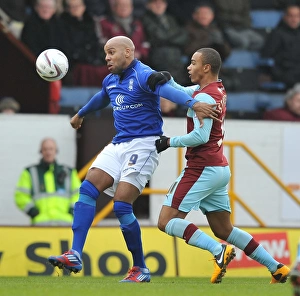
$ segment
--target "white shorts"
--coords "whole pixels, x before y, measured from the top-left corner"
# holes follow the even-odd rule
[[[98,168],[109,174],[114,180],[113,186],[103,191],[108,195],[113,196],[120,181],[126,182],[131,184],[138,188],[141,193],[153,174],[159,162],[159,155],[156,150],[155,144],[155,140],[159,138],[158,136],[149,136],[151,137],[137,138],[131,141],[118,144],[108,144],[100,153],[92,164],[90,168]]]

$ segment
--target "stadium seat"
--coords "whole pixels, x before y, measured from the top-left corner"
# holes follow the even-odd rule
[[[259,87],[261,90],[268,91],[285,91],[286,89],[286,85],[284,82],[278,81],[261,81],[263,82],[259,82]],[[260,58],[258,62],[258,68],[260,72],[265,73],[263,72],[270,73],[271,69],[275,64],[275,63],[274,59],[270,58]]]
[[[235,92],[233,93],[227,93],[227,102],[226,107],[227,105],[227,111],[232,112],[230,111],[241,112],[256,112],[257,110],[257,94],[254,92]]]
[[[257,66],[259,58],[259,52],[253,51],[236,49],[231,51],[231,53],[226,59],[223,64],[224,69],[225,68],[240,68],[255,69]]]
[[[251,10],[250,14],[251,16],[251,24],[252,28],[256,29],[260,29],[271,30],[277,26],[277,25],[280,21],[282,17],[283,13],[281,10]]]
[[[253,92],[227,92],[227,109],[228,117],[232,117],[242,119],[260,119],[262,113],[266,110],[270,109],[279,108],[284,105],[284,94],[280,93]]]
[[[60,106],[65,107],[77,107],[75,106],[81,107],[86,103],[87,103],[90,98],[96,93],[99,92],[100,88],[94,87],[62,87],[61,91]]]
[[[258,92],[257,95],[257,106],[259,109],[263,109],[265,110],[279,108],[283,106],[284,105],[285,95],[286,94],[280,93],[272,93]]]

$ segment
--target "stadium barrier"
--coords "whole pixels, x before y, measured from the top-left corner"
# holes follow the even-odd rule
[[[1,242],[0,247],[0,276],[55,276],[68,275],[68,273],[53,267],[47,263],[47,256],[60,254],[70,248],[72,235],[70,228],[62,227],[0,227]],[[142,234],[146,263],[150,269],[153,276],[162,276],[171,277],[175,276],[188,277],[210,277],[213,270],[212,256],[209,252],[189,246],[183,240],[169,236],[161,232],[155,227],[142,227]],[[120,229],[116,227],[95,227],[90,230],[84,250],[83,259],[83,271],[73,276],[93,276],[97,277],[106,276],[124,276],[132,265],[131,254],[127,250]],[[297,245],[300,234],[300,229],[275,229],[243,228],[257,239],[275,259],[289,266],[294,262],[297,252]],[[269,277],[269,273],[265,267],[245,256],[243,252],[237,249],[237,256],[228,267],[227,276],[232,277]],[[200,227],[206,234],[213,235],[208,227]]]

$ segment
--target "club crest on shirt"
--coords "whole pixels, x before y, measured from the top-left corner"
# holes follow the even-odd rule
[[[134,80],[132,79],[129,80],[128,89],[129,91],[133,91],[133,86]]]

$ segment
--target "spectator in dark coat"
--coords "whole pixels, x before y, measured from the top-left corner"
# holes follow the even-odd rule
[[[174,17],[166,13],[166,11],[168,4],[166,0],[148,0],[146,13],[144,15],[142,19],[147,38],[150,44],[149,65],[154,69],[158,71],[162,70],[166,70],[170,72],[176,81],[183,84],[188,80],[187,72],[184,61],[182,61],[184,54],[183,50],[188,38],[186,30],[182,27],[179,24]]]
[[[71,83],[75,85],[88,86],[102,86],[102,81],[109,72],[106,66],[104,48],[100,45],[96,30],[96,25],[94,19],[86,10],[84,0],[66,0],[66,10],[61,14],[61,18],[64,24],[64,29],[67,34],[65,52],[69,59],[70,65],[69,78],[68,83]]]
[[[251,8],[249,0],[212,0],[216,11],[216,19],[220,28],[222,28],[227,39],[232,47],[233,48],[248,50],[260,50],[264,43],[264,39],[262,35],[255,31],[251,27],[251,23],[250,10]]]
[[[295,83],[300,82],[300,7],[297,5],[289,5],[285,10],[282,20],[272,32],[266,41],[265,45],[261,52],[261,56],[265,58],[271,58],[274,62],[274,66],[271,67],[269,73],[264,73],[268,75],[272,81],[280,81],[285,83],[287,88],[291,88]]]
[[[85,2],[86,8],[89,14],[93,16],[100,16],[107,15],[110,13],[109,2],[108,0],[100,0],[102,1],[96,0],[85,0]]]
[[[72,65],[78,63],[85,63],[95,65],[106,65],[103,47],[100,46],[96,32],[96,28],[95,23],[91,15],[87,12],[86,7],[83,0],[66,0],[66,10],[61,14],[61,18],[63,21],[66,32],[67,37],[67,46],[64,51],[66,52]]]
[[[199,4],[195,9],[192,15],[192,19],[187,23],[186,27],[189,37],[189,39],[185,47],[185,54],[190,57],[199,49],[205,47],[209,47],[213,48],[218,51],[223,61],[230,54],[231,48],[229,44],[225,39],[222,30],[218,26],[214,20],[215,16],[214,10],[212,6],[208,4]]]
[[[146,39],[143,25],[140,19],[135,17],[134,14],[133,0],[110,0],[111,14],[110,16],[106,16],[98,18],[98,25],[100,41],[103,45],[111,38],[120,35],[128,37],[132,40],[135,46],[135,58],[136,58],[144,62],[148,62],[149,44]]]
[[[37,56],[44,50],[50,48],[55,48],[61,50],[64,48],[66,36],[63,33],[63,25],[61,21],[56,14],[57,9],[55,0],[37,0],[31,15],[26,21],[23,28],[21,35],[21,41],[25,43],[33,53]]]
[[[184,26],[189,21],[194,10],[196,6],[204,1],[209,2],[211,2],[211,0],[168,0],[168,3],[167,12],[171,15],[176,18],[176,19],[180,24]]]

